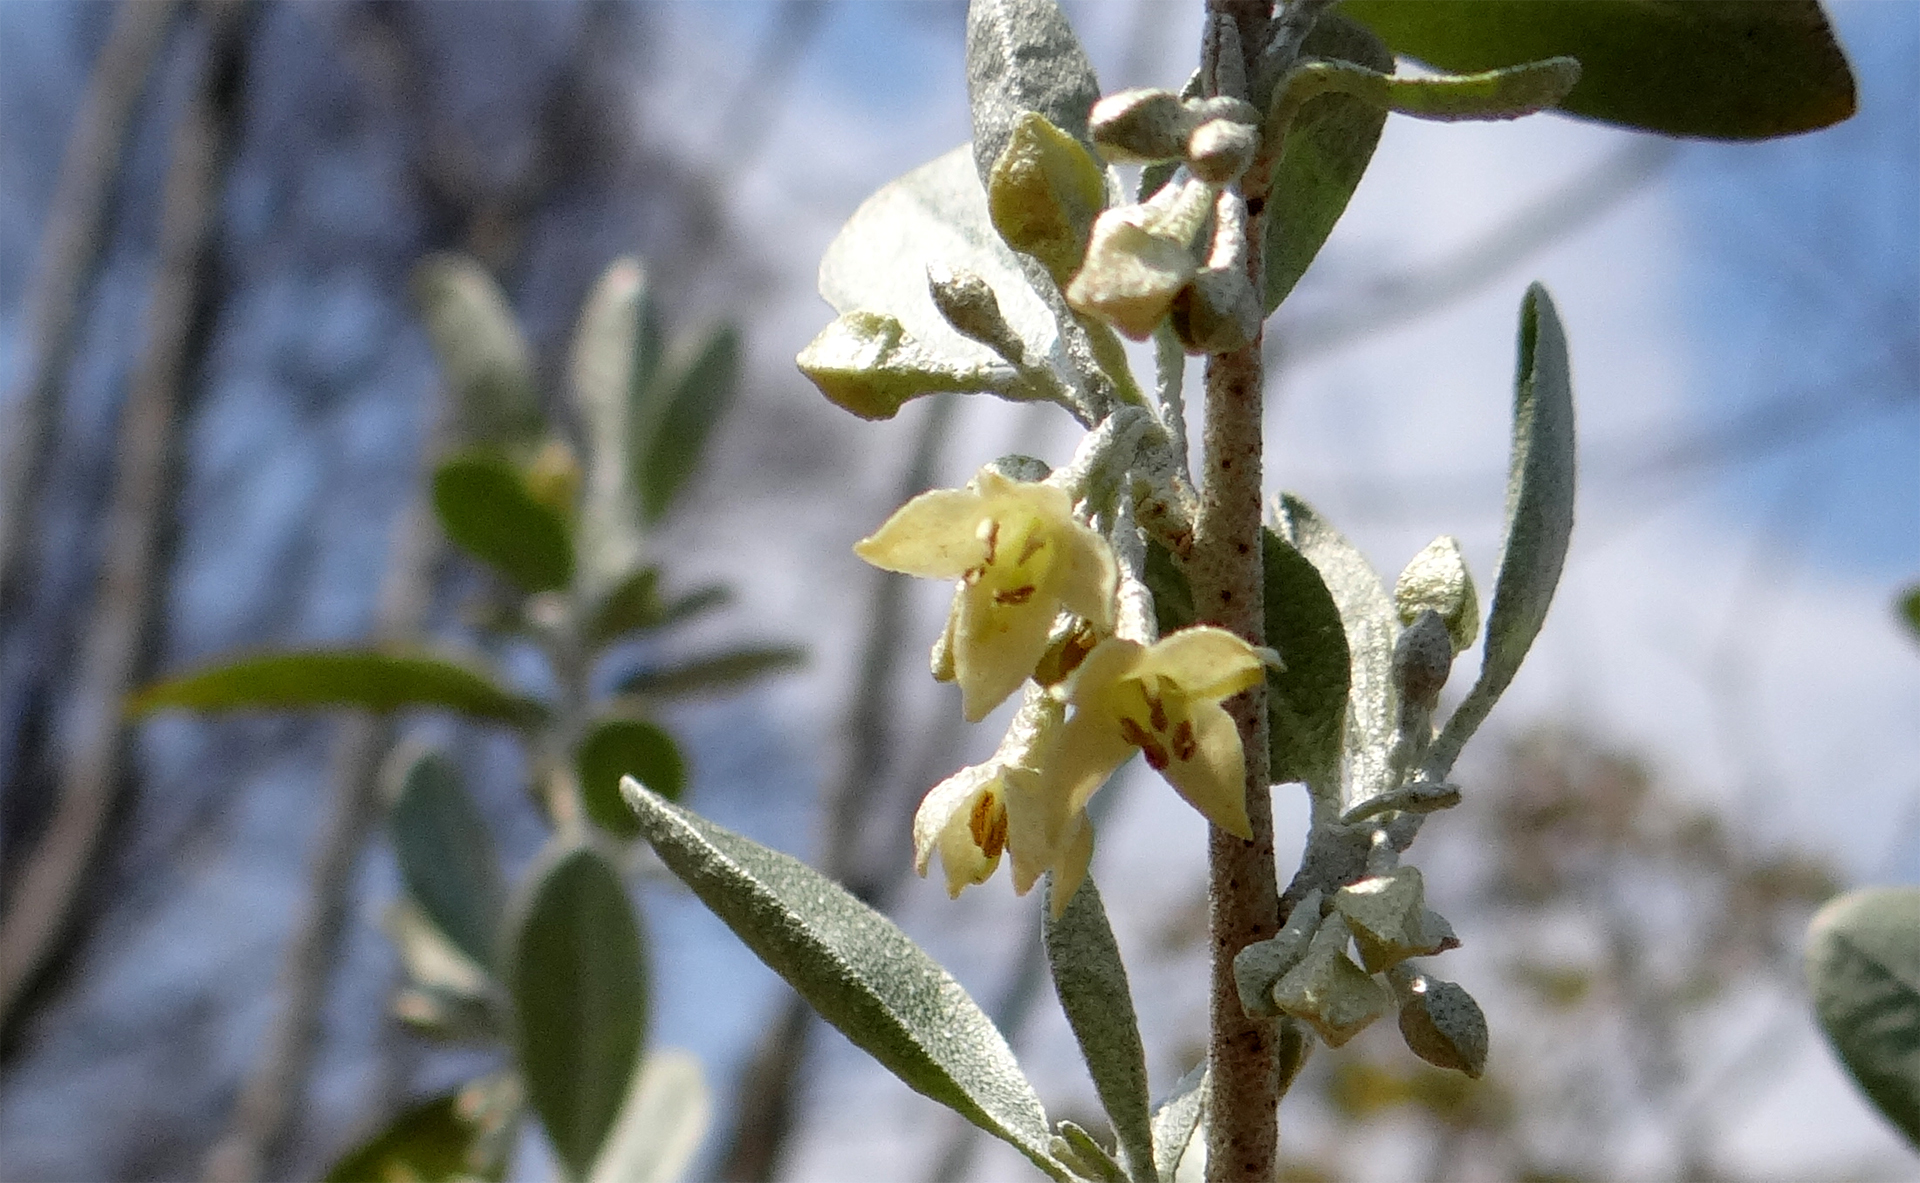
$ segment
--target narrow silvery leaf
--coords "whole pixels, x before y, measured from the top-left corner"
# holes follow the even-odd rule
[[[441,254],[426,258],[414,271],[411,287],[453,401],[456,438],[466,444],[515,445],[538,435],[542,427],[530,350],[499,287],[477,262],[464,256]]]
[[[539,1115],[556,1154],[570,1179],[586,1178],[621,1110],[642,1054],[648,1004],[643,946],[636,916],[613,866],[593,849],[556,840],[527,874],[514,910],[514,938],[506,976],[514,1006],[516,1058],[533,1108]]]
[[[1090,62],[1055,0],[972,0],[968,9],[966,45],[968,87],[973,126],[973,153],[979,180],[984,185],[1023,114],[1034,111],[1090,148],[1088,116],[1101,91]]]
[[[1369,163],[1387,116],[1385,110],[1349,95],[1326,94],[1308,103],[1285,130],[1284,148],[1273,163],[1266,205],[1262,247],[1265,263],[1264,309],[1270,313],[1278,307],[1306,271],[1339,220]],[[1321,18],[1304,47],[1314,57],[1342,60],[1385,73],[1393,71],[1393,56],[1370,33],[1333,12]]]
[[[1460,751],[1514,677],[1545,619],[1564,563],[1573,524],[1576,458],[1574,411],[1566,338],[1547,291],[1537,284],[1530,287],[1522,304],[1512,446],[1506,501],[1506,530],[1483,645],[1482,667],[1478,679],[1435,741],[1425,768],[1426,779],[1443,780]]]
[[[1126,972],[1097,889],[1090,877],[1084,880],[1059,918],[1054,918],[1050,900],[1045,911],[1044,940],[1059,1000],[1078,1041],[1097,1092],[1111,1122],[1128,1169],[1137,1179],[1154,1160],[1146,1064]]]
[[[1312,561],[1269,528],[1263,531],[1266,643],[1280,653],[1285,670],[1267,670],[1270,761],[1270,780],[1275,784],[1297,781],[1330,786],[1338,781],[1351,669],[1350,653],[1339,607]]]
[[[426,752],[406,765],[388,818],[389,832],[406,890],[438,928],[477,965],[490,971],[495,967],[499,924],[507,892],[493,839],[482,815],[461,783],[457,769],[442,753]]]
[[[1208,1063],[1204,1060],[1178,1081],[1172,1091],[1153,1112],[1152,1122],[1155,1151],[1154,1165],[1157,1177],[1162,1180],[1172,1180],[1182,1163],[1183,1155],[1201,1127],[1208,1094]]]
[[[659,330],[644,272],[636,259],[623,258],[608,268],[587,298],[574,337],[570,367],[573,399],[584,429],[586,460],[581,512],[581,544],[588,595],[597,598],[640,561],[642,546],[641,514],[637,478],[630,446],[636,412],[658,366]]]
[[[672,1183],[682,1177],[697,1151],[711,1119],[712,1099],[697,1057],[677,1049],[663,1049],[648,1056],[636,1076],[616,1124],[593,1167],[588,1183]]]
[[[1047,1153],[1051,1132],[1040,1102],[998,1030],[954,979],[893,923],[829,879],[798,860],[723,829],[627,780],[621,788],[645,835],[666,865],[745,943],[837,1029],[912,1088],[955,1110],[974,1124],[1015,1146],[1051,1178],[1066,1179],[1066,1171]]]
[[[1039,362],[1058,350],[1058,330],[1051,311],[1031,286],[1020,260],[1002,240],[989,218],[985,187],[974,169],[970,149],[965,144],[881,188],[859,207],[827,249],[819,269],[819,292],[842,315],[860,312],[885,314],[897,320],[907,334],[949,369],[984,369],[1003,364],[995,352],[955,331],[935,305],[926,283],[929,264],[971,271],[989,283],[1007,323],[1022,337],[1029,358]]]
[[[1850,892],[1824,906],[1810,925],[1805,966],[1816,1012],[1826,1036],[1859,1086],[1915,1147],[1920,1150],[1920,887],[1881,887]]]
[[[1339,610],[1349,654],[1349,685],[1345,747],[1348,769],[1347,806],[1362,801],[1389,787],[1388,757],[1397,709],[1392,686],[1392,657],[1399,626],[1394,605],[1365,556],[1304,502],[1286,494],[1277,509],[1277,533],[1314,564]]]

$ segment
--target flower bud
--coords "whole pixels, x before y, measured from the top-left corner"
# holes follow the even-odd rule
[[[1456,984],[1401,967],[1390,976],[1400,1005],[1399,1026],[1408,1048],[1424,1060],[1439,1067],[1459,1071],[1476,1080],[1483,1074],[1488,1052],[1488,1030],[1484,1014],[1469,993]]]
[[[1106,204],[1105,176],[1082,144],[1035,112],[1023,115],[988,177],[988,208],[993,225],[1010,247],[1038,259],[1059,283],[1064,285],[1081,265],[1095,218]]]
[[[1424,610],[1434,610],[1446,624],[1456,654],[1471,646],[1479,630],[1480,619],[1476,590],[1457,539],[1451,536],[1440,536],[1414,557],[1399,576],[1394,589],[1395,604],[1403,624],[1412,624]]]
[[[1169,309],[1171,323],[1184,348],[1191,353],[1214,354],[1233,352],[1248,345],[1258,333],[1261,321],[1260,302],[1245,271],[1208,269],[1199,272],[1176,296]]]
[[[1387,991],[1348,957],[1345,950],[1351,932],[1340,914],[1326,916],[1315,933],[1304,957],[1274,985],[1273,1000],[1278,1009],[1311,1025],[1329,1046],[1340,1047],[1382,1014],[1392,1003]]]
[[[1341,888],[1333,898],[1333,908],[1347,920],[1365,968],[1371,973],[1381,972],[1412,956],[1428,956],[1459,944],[1446,920],[1424,906],[1424,885],[1419,871],[1413,866],[1400,866],[1388,874],[1369,877]]]
[[[1250,124],[1229,119],[1211,119],[1194,128],[1186,146],[1186,160],[1189,168],[1196,177],[1213,184],[1228,184],[1240,177],[1251,162],[1259,147],[1259,132]]]
[[[1445,622],[1437,612],[1426,608],[1402,633],[1396,645],[1392,660],[1393,677],[1404,699],[1430,712],[1437,706],[1440,693],[1448,678],[1455,651]]]
[[[927,267],[929,293],[936,308],[950,325],[963,336],[986,345],[1011,362],[1018,364],[1025,358],[1024,344],[1005,319],[992,288],[984,278],[972,271],[952,268],[936,263]]]
[[[1195,125],[1193,114],[1175,93],[1158,89],[1132,89],[1104,97],[1091,110],[1089,128],[1093,142],[1111,162],[1149,164],[1182,158],[1187,141]]]
[[[1290,914],[1286,925],[1273,937],[1247,945],[1234,956],[1233,967],[1236,985],[1242,1006],[1249,1016],[1271,1017],[1281,1013],[1273,1000],[1274,985],[1301,959],[1321,921],[1322,892],[1317,887],[1300,900]]]

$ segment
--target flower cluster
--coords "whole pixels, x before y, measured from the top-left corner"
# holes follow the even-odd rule
[[[1115,635],[1118,566],[1109,541],[1077,517],[1068,491],[1048,482],[1016,481],[988,467],[963,489],[936,490],[917,496],[854,548],[859,556],[882,569],[958,582],[940,652],[951,657],[937,666],[959,684],[965,718],[978,722],[1025,685],[1025,697],[1001,746],[989,761],[962,769],[928,793],[913,823],[917,868],[923,876],[938,851],[951,894],[989,878],[1004,851],[1011,856],[1016,891],[1024,894],[1044,871],[1055,875],[1054,907],[1063,910],[1088,869],[1093,839],[1085,808],[1092,796],[1136,751],[1215,826],[1248,837],[1242,742],[1221,702],[1261,682],[1264,653],[1224,629],[1189,627],[1154,642]]]

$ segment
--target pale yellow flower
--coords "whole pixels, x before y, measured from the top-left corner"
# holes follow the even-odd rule
[[[965,887],[985,882],[995,870],[1006,844],[1008,823],[1004,783],[1011,777],[1033,777],[1034,772],[993,761],[964,768],[929,791],[916,813],[913,824],[916,872],[925,878],[934,854],[939,853],[950,896],[956,899]]]
[[[1064,690],[1073,712],[1060,730],[1044,762],[1044,816],[1038,821],[1040,849],[1057,849],[1075,836],[1073,828],[1093,793],[1137,750],[1191,804],[1215,825],[1245,839],[1252,836],[1246,810],[1244,756],[1237,728],[1220,702],[1261,683],[1265,661],[1262,652],[1226,630],[1202,625],[1179,631],[1149,646],[1117,638],[1101,641],[1075,672]]]
[[[853,549],[860,557],[880,568],[923,577],[960,580],[949,625],[951,651],[965,717],[972,723],[984,718],[1029,676],[1044,653],[1052,623],[1062,607],[1087,619],[1098,632],[1111,631],[1117,574],[1110,546],[1097,533],[1074,519],[1068,494],[1050,485],[1013,480],[984,468],[965,489],[934,490],[915,497]]]

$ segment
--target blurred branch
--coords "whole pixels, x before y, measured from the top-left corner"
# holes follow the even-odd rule
[[[4,464],[0,464],[0,619],[6,619],[26,562],[35,497],[52,436],[52,410],[73,344],[84,296],[104,246],[112,195],[133,113],[171,26],[179,0],[121,0],[92,72],[60,168],[42,236],[40,269],[26,298],[22,375],[9,400]]]
[[[162,537],[170,507],[176,435],[181,420],[187,380],[204,345],[211,314],[212,243],[225,151],[236,115],[242,47],[237,6],[224,2],[202,8],[206,36],[199,46],[198,82],[173,134],[172,153],[162,191],[157,265],[147,315],[145,345],[121,411],[114,483],[105,518],[96,604],[80,657],[77,697],[83,712],[48,827],[34,849],[0,922],[0,1025],[12,1026],[23,997],[45,968],[64,939],[122,791],[128,738],[121,707],[142,673],[163,557]]]
[[[356,715],[343,723],[332,752],[334,796],[311,866],[306,906],[284,955],[277,989],[280,1006],[263,1041],[261,1051],[236,1100],[226,1132],[208,1154],[204,1174],[209,1183],[240,1183],[274,1177],[274,1162],[300,1109],[319,1040],[328,981],[350,916],[352,879],[362,849],[381,814],[380,769],[395,736],[391,716]],[[382,639],[397,641],[417,637],[431,606],[434,570],[445,548],[425,497],[416,496],[403,512],[389,548],[389,563],[381,588],[376,631]]]
[[[1337,349],[1357,339],[1417,320],[1475,293],[1524,260],[1602,216],[1655,179],[1681,152],[1677,142],[1655,137],[1637,137],[1587,170],[1546,192],[1499,221],[1496,230],[1437,261],[1385,275],[1364,284],[1336,306],[1319,314],[1282,315],[1269,326],[1266,363],[1273,368],[1281,358],[1291,364]]]
[[[891,877],[858,867],[858,839],[882,789],[894,737],[888,723],[906,627],[908,580],[891,572],[874,572],[865,619],[869,622],[846,726],[845,762],[840,777],[821,803],[826,826],[819,867],[869,904],[880,907]],[[790,994],[779,1017],[770,1025],[737,1085],[737,1118],[716,1177],[740,1183],[762,1183],[775,1177],[791,1130],[808,1034],[814,1022],[810,1006],[798,996]],[[902,502],[929,488],[957,406],[958,395],[947,393],[932,397],[894,500]]]

